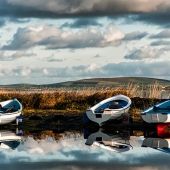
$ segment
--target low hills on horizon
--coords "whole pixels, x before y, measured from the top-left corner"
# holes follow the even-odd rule
[[[95,88],[102,87],[113,87],[126,86],[130,83],[136,84],[140,86],[147,86],[156,82],[160,85],[166,87],[170,87],[170,80],[162,79],[151,78],[143,77],[116,77],[114,78],[95,78],[78,80],[74,81],[70,81],[58,83],[48,84],[44,84],[40,85],[23,83],[19,84],[1,85],[0,84],[0,88],[22,88],[26,89],[31,88],[69,88],[73,88],[90,87],[97,87]]]

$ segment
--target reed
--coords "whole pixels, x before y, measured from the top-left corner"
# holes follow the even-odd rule
[[[16,98],[22,103],[23,107],[26,110],[35,109],[50,110],[48,109],[58,110],[62,110],[71,111],[76,110],[83,111],[104,99],[115,95],[122,94],[127,96],[131,98],[139,97],[142,98],[150,98],[149,102],[147,102],[143,103],[143,107],[146,107],[152,104],[153,99],[155,99],[160,98],[161,94],[161,90],[162,90],[158,82],[154,82],[156,83],[150,85],[146,88],[142,87],[138,87],[140,86],[131,81],[126,87],[123,86],[111,88],[109,87],[103,87],[99,88],[91,87],[85,87],[80,89],[68,88],[59,88],[52,92],[48,90],[42,90],[38,92],[31,92],[23,89],[22,91],[17,90],[11,91],[1,90],[0,93],[0,101],[2,101],[7,100],[12,98]],[[137,110],[139,110],[139,106],[138,108],[134,103],[133,107]]]

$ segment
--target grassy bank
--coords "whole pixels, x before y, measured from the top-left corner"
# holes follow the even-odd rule
[[[43,91],[38,93],[34,92],[28,92],[23,90],[22,92],[18,91],[10,91],[9,93],[6,91],[0,91],[0,101],[9,100],[7,99],[16,98],[22,103],[23,107],[23,115],[30,115],[34,114],[41,115],[47,115],[45,116],[52,115],[58,113],[64,114],[67,113],[84,113],[85,110],[90,107],[104,99],[108,98],[115,95],[122,94],[127,96],[132,99],[132,103],[130,111],[134,117],[139,116],[140,111],[156,103],[161,101],[161,88],[157,82],[148,86],[147,90],[141,87],[139,88],[138,84],[135,84],[131,81],[126,88],[122,87],[112,88],[103,88],[99,89],[91,88],[84,88],[80,90],[76,90],[76,91],[68,89],[58,89],[54,92],[47,91]]]

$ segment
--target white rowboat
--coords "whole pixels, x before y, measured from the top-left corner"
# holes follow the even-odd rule
[[[91,146],[95,145],[98,146],[103,149],[118,153],[124,152],[128,151],[132,149],[132,147],[129,143],[128,141],[123,140],[123,138],[119,135],[118,134],[116,135],[110,136],[106,134],[101,132],[102,131],[98,131],[98,132],[91,134],[87,139],[85,144],[90,146],[93,145]]]
[[[15,149],[17,148],[21,141],[21,136],[19,136],[15,133],[11,131],[7,130],[0,130],[0,148],[7,149]]]
[[[131,99],[129,97],[122,95],[118,95],[106,99],[100,102],[94,106],[86,110],[86,114],[89,119],[94,122],[98,123],[99,125],[103,122],[108,121],[106,120],[116,119],[120,118],[122,115],[123,114],[128,112],[131,104]]]
[[[12,100],[8,100],[6,101],[0,102],[0,125],[5,124],[7,124],[13,122],[15,120],[16,120],[17,117],[21,115],[22,107],[21,103],[16,99],[10,99]]]

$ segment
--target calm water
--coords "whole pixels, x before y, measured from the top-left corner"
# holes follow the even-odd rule
[[[145,170],[145,169],[156,170],[160,169],[163,170],[170,169],[170,156],[167,149],[161,149],[165,147],[169,148],[168,139],[162,139],[158,137],[144,137],[142,131],[126,131],[128,130],[109,132],[106,133],[103,129],[93,133],[88,130],[78,131],[65,131],[58,133],[48,130],[37,132],[29,132],[16,129],[13,132],[9,130],[0,130],[0,137],[1,143],[0,147],[1,169],[12,170],[25,170],[29,169],[42,170],[53,170],[64,169],[73,170],[86,169],[90,170],[97,169],[116,169],[120,170],[124,169]],[[159,147],[160,149],[155,149],[151,147]],[[110,145],[112,141],[112,148]],[[141,147],[143,145],[146,147]]]

